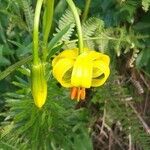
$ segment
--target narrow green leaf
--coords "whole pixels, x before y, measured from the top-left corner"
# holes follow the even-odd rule
[[[50,54],[49,52],[50,55],[51,51],[53,48],[60,40],[63,36],[69,29],[71,25],[70,23],[69,25],[64,28],[61,32],[57,33],[53,39],[52,39],[48,45],[48,49],[50,50]]]
[[[63,45],[63,44],[60,45],[52,49],[51,50],[48,56],[48,59],[52,57],[50,56],[52,56],[57,52],[60,50]]]
[[[17,68],[26,63],[31,61],[32,60],[32,56],[31,55],[19,61],[12,65],[2,72],[0,72],[0,80],[4,79],[6,77],[11,73],[17,69]]]

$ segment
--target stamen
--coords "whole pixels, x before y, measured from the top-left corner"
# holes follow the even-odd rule
[[[83,100],[85,99],[86,93],[85,88],[77,87],[73,87],[71,90],[71,98],[72,100],[75,99],[78,101]]]
[[[86,93],[85,88],[81,88],[81,95],[80,96],[81,100],[84,100],[86,96]]]
[[[72,89],[71,87],[71,98],[72,100],[76,98],[77,97],[78,89],[77,87],[73,87]]]

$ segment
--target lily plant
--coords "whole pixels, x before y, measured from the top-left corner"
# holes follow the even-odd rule
[[[77,29],[78,37],[78,47],[74,49],[69,49],[65,50],[53,59],[52,64],[53,69],[52,70],[53,75],[62,86],[67,88],[71,88],[71,99],[76,99],[77,101],[86,99],[86,88],[97,87],[103,85],[106,81],[110,73],[109,65],[110,61],[109,56],[88,48],[84,47],[82,32],[81,24],[78,12],[76,7],[72,0],[66,0],[72,11],[75,21]],[[31,88],[34,101],[36,106],[40,108],[45,104],[47,97],[47,82],[45,76],[45,69],[47,61],[48,51],[48,39],[52,23],[54,6],[54,0],[38,0],[36,5],[34,21],[33,38],[33,62],[31,72]],[[39,46],[39,27],[40,17],[42,5],[44,5],[43,24],[43,39],[42,44],[43,45]],[[39,56],[39,51],[41,47],[42,52],[42,56]]]

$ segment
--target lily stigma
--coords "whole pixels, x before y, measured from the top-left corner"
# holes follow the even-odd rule
[[[70,49],[62,51],[60,54],[53,59],[52,64],[53,69],[52,71],[54,76],[57,80],[62,86],[67,88],[71,88],[71,99],[77,99],[77,101],[82,100],[84,100],[86,96],[86,88],[95,87],[97,87],[103,85],[107,79],[110,73],[109,65],[110,61],[110,60],[109,56],[93,50],[87,49],[89,48],[84,48],[84,52],[80,54],[78,48],[73,48],[75,49]]]

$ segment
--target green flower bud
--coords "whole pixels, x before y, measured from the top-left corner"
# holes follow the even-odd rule
[[[47,96],[47,84],[44,74],[44,66],[43,64],[40,64],[36,65],[32,65],[31,79],[32,87],[31,86],[32,93],[34,100],[36,106],[40,108],[43,106],[46,100]]]

